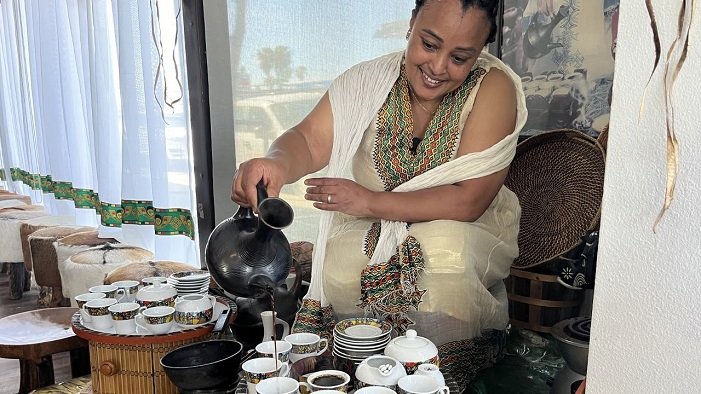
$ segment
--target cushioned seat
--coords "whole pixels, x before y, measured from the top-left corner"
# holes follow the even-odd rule
[[[97,230],[88,231],[72,234],[58,240],[54,245],[56,250],[57,260],[59,264],[75,254],[96,246],[107,244],[119,244],[119,241],[113,238],[100,238]]]
[[[22,297],[23,292],[29,290],[31,280],[29,271],[26,269],[26,265],[22,245],[22,240],[20,231],[22,224],[37,225],[53,225],[64,224],[74,222],[74,218],[66,216],[57,216],[51,215],[43,211],[22,211],[18,212],[0,212],[0,262],[8,264],[8,268],[10,279],[10,299],[18,299]]]
[[[30,196],[22,195],[14,193],[3,193],[1,194],[0,195],[0,201],[5,200],[19,200],[27,204],[31,204],[31,198]]]
[[[69,297],[72,305],[77,306],[73,298],[79,294],[86,293],[90,287],[102,284],[106,276],[113,270],[124,265],[136,262],[146,262],[154,259],[153,252],[138,247],[120,244],[105,244],[100,246],[93,247],[73,255],[63,261],[59,261],[59,268],[64,296]]]
[[[72,234],[93,230],[95,228],[80,226],[55,226],[37,230],[29,235],[28,241],[35,281],[43,291],[38,301],[39,306],[49,307],[66,306],[69,304],[69,300],[63,298],[60,273],[58,269],[58,261],[54,244],[58,240]]]
[[[117,268],[108,274],[104,281],[104,284],[110,284],[117,281],[126,280],[135,280],[140,282],[143,278],[157,276],[168,277],[174,273],[193,270],[197,268],[185,263],[164,260],[162,261],[152,261],[127,264]]]

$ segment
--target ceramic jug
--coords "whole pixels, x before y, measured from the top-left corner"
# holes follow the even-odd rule
[[[210,235],[205,250],[205,259],[209,270],[215,280],[224,290],[239,297],[256,298],[269,297],[275,288],[284,282],[288,275],[292,261],[292,256],[288,240],[281,231],[293,222],[293,211],[290,205],[280,198],[269,198],[262,182],[257,185],[259,215],[255,215],[250,207],[240,207],[234,216],[221,222]]]

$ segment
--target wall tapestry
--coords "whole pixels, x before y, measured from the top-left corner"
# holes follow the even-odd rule
[[[502,59],[517,73],[521,76],[529,114],[528,120],[522,131],[523,136],[530,136],[546,130],[566,128],[577,129],[595,137],[608,125],[617,31],[619,0],[504,0]]]

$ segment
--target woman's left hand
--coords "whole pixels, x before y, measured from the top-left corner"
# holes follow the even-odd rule
[[[304,181],[308,187],[305,195],[305,199],[311,201],[315,201],[313,205],[318,209],[330,211],[336,211],[358,217],[366,217],[371,216],[369,205],[372,200],[373,192],[351,180],[343,178],[310,178]]]

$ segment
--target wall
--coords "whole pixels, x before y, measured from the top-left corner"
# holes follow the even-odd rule
[[[212,150],[212,169],[215,221],[215,225],[233,214],[236,207],[230,198],[230,192],[231,182],[236,166],[234,159],[235,148],[234,143],[233,105],[230,55],[229,48],[229,32],[226,0],[206,0],[204,4],[206,45],[208,49],[207,58],[209,81]]]
[[[680,147],[679,170],[673,204],[653,233],[652,226],[663,203],[666,178],[666,147],[664,115],[663,70],[656,72],[648,89],[643,117],[638,116],[645,85],[654,63],[654,43],[644,1],[621,1],[621,7],[607,164],[589,360],[587,393],[696,393],[701,391],[701,257],[698,231],[701,215],[698,204],[701,193],[701,139],[699,133],[701,122],[701,96],[698,92],[701,64],[701,55],[696,46],[700,39],[701,9],[695,9],[688,57],[678,79],[673,96],[676,111],[675,124]],[[657,18],[662,44],[662,65],[677,28],[676,22],[681,0],[654,0],[653,5]]]

